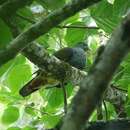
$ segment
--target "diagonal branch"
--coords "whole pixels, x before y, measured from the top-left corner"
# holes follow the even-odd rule
[[[86,125],[83,130],[129,130],[130,126],[130,120],[128,119],[122,119],[124,118],[116,120],[102,121],[96,121],[88,122]],[[60,122],[56,127],[51,129],[46,129],[49,130],[60,130],[60,129],[62,122]]]
[[[48,74],[48,76],[53,77],[53,78],[58,80],[61,81],[59,80],[63,81],[61,80],[67,81],[71,81],[73,85],[78,85],[80,83],[81,79],[82,79],[87,75],[86,72],[82,71],[79,71],[81,70],[75,68],[64,62],[57,59],[56,57],[49,55],[47,51],[41,46],[39,44],[33,43],[33,44],[29,46],[25,49],[24,49],[23,53],[26,57],[40,68],[43,70],[45,70]]]
[[[13,40],[10,44],[4,51],[0,51],[0,66],[16,56],[17,54],[33,41],[40,36],[46,33],[51,29],[60,23],[64,20],[75,14],[79,11],[88,7],[93,4],[98,2],[102,0],[73,0],[72,2],[64,6],[64,7],[54,11],[55,12],[50,13],[47,17],[43,18],[40,22],[38,22],[32,26],[27,30],[22,33]],[[0,15],[1,15],[4,9],[1,12],[0,10]],[[6,9],[5,11],[7,11]]]

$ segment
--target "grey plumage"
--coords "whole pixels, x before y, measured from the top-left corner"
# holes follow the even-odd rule
[[[85,68],[86,62],[86,52],[85,52],[88,48],[87,44],[83,42],[79,42],[81,43],[78,43],[75,47],[71,48],[70,47],[66,47],[62,49],[61,49],[55,53],[54,54],[55,56],[61,60],[62,60],[69,63],[71,65],[77,68],[82,70],[83,69]]]

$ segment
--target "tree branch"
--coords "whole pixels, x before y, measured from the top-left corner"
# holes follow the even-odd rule
[[[89,122],[84,126],[86,127],[82,130],[129,130],[130,126],[130,120],[128,119],[119,119],[121,120],[116,120],[102,121]],[[49,129],[50,130],[60,130],[61,125],[61,121],[55,128]]]
[[[40,22],[38,22],[30,27],[27,31],[25,31],[15,38],[10,44],[4,51],[0,51],[0,66],[16,56],[18,53],[19,52],[24,49],[27,45],[31,44],[31,42],[40,36],[46,33],[51,29],[60,23],[64,20],[68,18],[76,13],[81,10],[88,7],[89,6],[97,2],[102,1],[100,0],[73,0],[72,2],[64,6],[64,7],[54,11],[55,12],[50,13],[47,17],[43,18]],[[4,15],[4,13],[2,13],[4,9],[1,9],[0,14]],[[4,10],[7,11],[7,8]],[[10,11],[9,9],[8,11]]]
[[[45,71],[48,72],[48,76],[53,77],[53,78],[58,80],[61,81],[59,80],[63,81],[61,80],[67,81],[71,81],[73,85],[79,85],[79,84],[81,80],[82,79],[87,75],[86,72],[82,71],[80,71],[80,70],[70,66],[69,64],[59,60],[55,57],[54,56],[50,56],[44,48],[38,44],[34,43],[33,44],[29,46],[25,49],[24,49],[23,53],[26,57],[40,68]]]

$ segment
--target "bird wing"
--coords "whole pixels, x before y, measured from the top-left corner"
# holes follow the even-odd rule
[[[73,49],[68,47],[64,47],[66,48],[61,49],[58,51],[54,53],[54,57],[55,56],[59,59],[69,63],[69,62],[73,55]]]

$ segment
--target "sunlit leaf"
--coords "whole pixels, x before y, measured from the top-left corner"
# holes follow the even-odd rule
[[[21,130],[21,128],[17,127],[10,127],[6,130]]]
[[[11,69],[10,73],[9,73],[7,78],[6,78],[5,82],[8,86],[10,89],[12,93],[18,93],[19,89],[29,80],[32,75],[31,73],[31,69],[29,65],[27,64],[20,64],[22,65],[17,65],[13,68]]]
[[[18,108],[13,106],[11,106],[7,107],[4,111],[4,112],[2,116],[2,122],[5,124],[9,124],[13,123],[18,120],[19,116],[19,109]]]
[[[85,36],[86,29],[85,31],[85,29],[75,28],[68,28],[66,34],[65,39],[69,46],[73,46],[78,42],[80,42],[84,40]],[[68,25],[70,26],[85,26],[85,24],[81,22],[77,22],[75,23]]]

